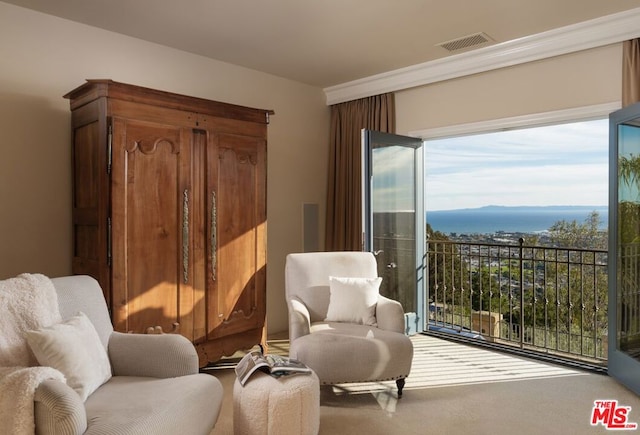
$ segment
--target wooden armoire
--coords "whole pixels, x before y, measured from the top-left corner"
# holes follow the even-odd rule
[[[67,94],[72,114],[73,198],[73,273],[91,275],[100,282],[110,309],[115,330],[123,332],[175,332],[189,338],[197,348],[201,367],[242,349],[247,349],[265,340],[266,297],[266,163],[267,125],[272,112],[165,92],[106,80],[90,80]]]

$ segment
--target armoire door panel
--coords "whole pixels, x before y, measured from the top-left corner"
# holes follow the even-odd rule
[[[161,327],[163,331],[172,331],[180,322],[180,297],[181,285],[185,280],[185,265],[183,261],[189,254],[188,247],[183,246],[183,220],[186,190],[188,207],[189,192],[185,180],[185,162],[188,158],[188,147],[183,143],[182,130],[175,127],[128,121],[114,129],[113,159],[115,164],[113,202],[114,261],[118,262],[118,271],[124,271],[124,275],[114,281],[114,301],[116,305],[116,328],[128,331],[143,332],[150,328]]]
[[[190,218],[192,231],[190,235],[193,257],[190,261],[193,270],[191,282],[193,289],[192,313],[193,323],[193,342],[202,342],[206,340],[207,321],[206,317],[207,281],[208,223],[207,194],[208,190],[207,175],[212,169],[206,164],[210,151],[208,145],[208,136],[207,132],[195,129],[192,133],[191,158],[194,163],[191,167],[190,181],[193,201],[190,210]]]
[[[100,182],[101,169],[99,165],[98,153],[100,152],[99,141],[99,123],[95,121],[79,127],[74,130],[73,151],[73,175],[74,179],[73,200],[73,221],[74,243],[73,250],[74,264],[80,273],[98,273],[98,265],[100,244],[99,225],[99,200],[98,189]]]
[[[209,307],[210,331],[211,336],[218,337],[233,334],[263,325],[264,320],[264,274],[260,272],[265,266],[265,258],[258,253],[264,244],[261,227],[265,225],[264,198],[260,191],[264,184],[265,142],[256,138],[234,135],[221,134],[216,137],[218,163],[214,184],[215,191],[216,263],[211,265],[215,279],[213,283],[217,289]]]
[[[108,250],[108,239],[106,230],[108,207],[103,198],[109,193],[109,177],[107,171],[107,150],[106,141],[107,131],[104,101],[95,100],[82,106],[75,111],[72,118],[73,186],[72,200],[73,242],[73,254],[72,267],[73,273],[93,276],[99,281],[109,308],[111,301],[111,289]]]

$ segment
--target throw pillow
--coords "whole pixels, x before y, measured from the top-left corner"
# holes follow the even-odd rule
[[[40,365],[52,367],[63,373],[67,380],[67,384],[77,392],[83,401],[100,386],[112,377],[111,366],[105,349],[92,323],[84,313],[80,312],[66,321],[33,331],[26,332],[26,339]]]
[[[331,277],[329,279],[330,294],[329,305],[325,321],[332,321],[362,324],[376,327],[377,323],[375,313],[379,293],[379,289],[382,279],[381,277],[373,278]]]

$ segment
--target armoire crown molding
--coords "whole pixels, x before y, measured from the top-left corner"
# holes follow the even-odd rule
[[[325,88],[326,104],[330,105],[374,95],[401,90],[496,69],[617,43],[630,39],[640,37],[640,7],[618,13],[502,43],[482,48],[472,51],[387,72]]]

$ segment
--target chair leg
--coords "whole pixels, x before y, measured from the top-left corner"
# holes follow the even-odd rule
[[[403,393],[403,389],[405,385],[405,378],[400,378],[402,379],[397,379],[396,382],[398,390],[398,398],[401,398]]]

